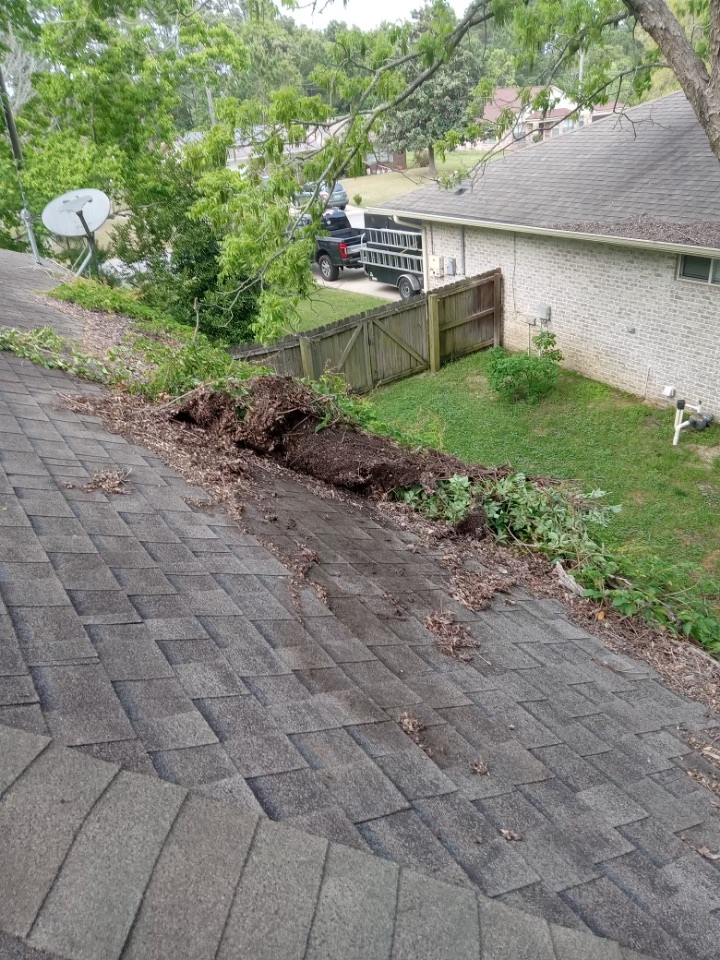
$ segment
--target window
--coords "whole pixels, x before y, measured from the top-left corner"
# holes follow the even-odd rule
[[[720,259],[714,259],[689,255],[682,255],[680,259],[680,263],[678,275],[681,278],[705,283],[720,284]]]

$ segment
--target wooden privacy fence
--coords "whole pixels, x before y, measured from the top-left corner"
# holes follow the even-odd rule
[[[474,351],[500,344],[502,308],[502,273],[498,269],[470,279],[462,280],[402,303],[394,303],[300,334],[291,335],[267,347],[254,344],[232,348],[233,356],[270,366],[279,373],[316,380],[326,371],[343,374],[352,392],[364,393],[375,387],[428,370],[437,371],[444,362]]]

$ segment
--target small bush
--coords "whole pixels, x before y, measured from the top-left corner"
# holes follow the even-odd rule
[[[362,205],[362,199],[363,199],[361,194],[358,193],[353,196],[353,202],[355,206],[361,207]]]
[[[600,504],[605,492],[596,489],[586,496],[571,487],[556,485],[543,486],[535,484],[522,473],[473,481],[469,476],[457,475],[439,482],[431,493],[418,485],[396,492],[396,498],[431,519],[455,523],[467,516],[470,511],[479,507],[484,510],[489,525],[499,542],[506,544],[522,543],[557,560],[583,562],[602,554],[602,549],[589,532],[591,526],[604,526],[619,508]]]
[[[220,254],[219,243],[204,222],[184,221],[181,229],[176,230],[170,257],[155,263],[152,272],[138,275],[137,282],[144,301],[148,304],[170,314],[177,322],[193,326],[199,316],[199,329],[211,339],[233,344],[252,340],[251,324],[257,312],[257,292],[253,286],[241,294],[232,295],[234,284],[241,285],[241,278],[233,277],[232,282],[220,280],[218,262]],[[199,311],[196,316],[195,303]]]
[[[430,519],[456,523],[474,509],[482,508],[490,529],[499,543],[543,553],[552,561],[561,561],[584,590],[584,595],[620,612],[624,616],[640,616],[650,623],[696,641],[712,654],[720,655],[720,634],[715,595],[707,595],[690,588],[694,571],[688,564],[680,576],[660,561],[650,559],[639,565],[607,550],[595,531],[607,524],[620,507],[601,504],[604,493],[598,489],[584,495],[569,484],[538,485],[520,473],[498,478],[473,479],[459,475],[439,482],[434,492],[417,485],[395,492],[394,497]]]
[[[537,352],[533,354],[511,354],[502,348],[492,348],[488,368],[488,381],[491,388],[505,400],[536,402],[549,394],[557,383],[559,372],[559,364],[564,357],[556,347],[556,339],[554,334],[545,331],[533,338],[533,343]]]

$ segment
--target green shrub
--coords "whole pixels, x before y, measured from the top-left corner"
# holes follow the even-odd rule
[[[691,588],[693,571],[690,565],[672,570],[659,560],[636,564],[607,550],[592,529],[605,526],[618,507],[600,504],[604,493],[598,489],[585,496],[567,484],[538,485],[521,473],[475,481],[466,476],[456,476],[440,482],[432,493],[418,485],[395,492],[395,498],[429,518],[454,523],[462,519],[473,509],[483,508],[489,526],[498,542],[543,553],[552,561],[561,561],[584,589],[586,596],[615,609],[624,616],[640,616],[649,623],[693,639],[711,653],[720,656],[720,625],[715,604],[716,597]]]
[[[591,535],[590,526],[604,526],[619,508],[606,506],[599,503],[605,493],[598,489],[586,495],[562,485],[539,485],[529,480],[524,474],[517,473],[501,477],[473,481],[467,476],[458,475],[438,483],[434,491],[429,492],[418,485],[397,493],[395,497],[432,519],[456,522],[464,518],[472,509],[483,508],[488,524],[499,542],[506,544],[522,543],[555,559],[584,562],[603,552]]]
[[[556,347],[556,338],[554,334],[544,331],[532,339],[537,352],[529,354],[511,354],[503,348],[495,348],[491,350],[487,373],[490,387],[504,399],[510,401],[518,401],[523,400],[534,403],[548,395],[556,385],[559,373],[559,364],[564,357]]]
[[[252,284],[242,289],[247,278],[236,274],[226,278],[221,266],[221,247],[227,236],[224,232],[215,230],[207,220],[190,214],[200,197],[196,174],[191,163],[178,163],[170,156],[162,166],[162,179],[158,182],[140,180],[127,185],[124,201],[130,211],[128,219],[115,227],[109,254],[137,269],[131,281],[144,302],[194,329],[199,313],[199,329],[212,338],[235,343],[251,339],[250,325],[257,312],[258,285]]]
[[[70,282],[61,284],[48,292],[48,296],[61,301],[74,303],[85,309],[123,315],[132,319],[167,321],[171,319],[141,301],[137,295],[123,288],[90,280],[76,279]]]
[[[402,502],[433,520],[442,520],[454,523],[464,518],[479,503],[478,498],[479,488],[466,476],[454,476],[447,480],[440,481],[434,492],[429,492],[418,484],[410,488],[396,492],[395,497]]]
[[[257,292],[253,286],[236,295],[232,294],[233,286],[241,284],[237,277],[232,282],[221,280],[219,274],[220,247],[216,237],[203,221],[184,220],[174,236],[172,250],[168,258],[155,262],[153,269],[146,274],[138,276],[136,282],[144,300],[172,316],[175,321],[193,326],[199,316],[199,329],[210,338],[234,344],[252,340],[251,326],[257,311]]]
[[[363,199],[361,194],[358,193],[353,196],[353,202],[355,206],[361,207],[362,205],[362,199]]]

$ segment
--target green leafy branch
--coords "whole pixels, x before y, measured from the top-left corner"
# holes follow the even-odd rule
[[[649,623],[695,641],[711,653],[720,654],[720,624],[715,597],[703,594],[693,581],[693,570],[686,567],[671,572],[659,561],[632,563],[606,550],[594,531],[607,525],[621,507],[602,504],[604,492],[597,489],[586,495],[566,484],[545,485],[532,482],[524,474],[516,473],[504,477],[473,479],[467,476],[456,476],[439,483],[434,491],[427,491],[418,485],[397,492],[395,498],[431,519],[457,523],[474,510],[483,510],[488,525],[498,543],[545,554],[552,562],[561,561],[584,590],[585,596],[615,610],[625,617],[640,617]],[[679,575],[687,578],[679,583]]]

